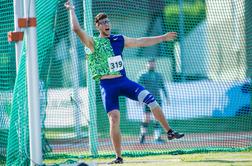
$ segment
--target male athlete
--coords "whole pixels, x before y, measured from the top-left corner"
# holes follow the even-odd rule
[[[99,80],[103,103],[108,115],[110,126],[110,134],[112,142],[116,155],[116,159],[109,164],[122,164],[123,160],[121,154],[121,134],[119,126],[120,122],[119,102],[118,99],[119,96],[125,96],[129,98],[146,104],[151,110],[156,120],[158,120],[166,131],[168,139],[180,138],[185,135],[173,131],[169,126],[159,105],[152,94],[146,90],[140,85],[132,81],[127,78],[122,58],[122,54],[124,47],[128,48],[133,47],[146,47],[165,41],[169,41],[176,38],[176,32],[171,32],[160,36],[137,38],[131,38],[121,35],[111,35],[111,24],[106,14],[100,12],[95,18],[95,25],[99,33],[99,37],[91,37],[81,28],[75,14],[74,8],[69,1],[65,5],[70,12],[71,28],[78,36],[85,46],[89,48],[91,52],[87,57],[89,67],[92,73],[92,79]]]

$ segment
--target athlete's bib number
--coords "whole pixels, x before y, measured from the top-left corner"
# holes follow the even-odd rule
[[[123,69],[123,63],[122,58],[119,54],[118,56],[116,56],[108,58],[108,61],[110,72],[114,72],[119,71]]]

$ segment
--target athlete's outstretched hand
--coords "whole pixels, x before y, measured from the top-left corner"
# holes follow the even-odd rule
[[[176,39],[177,35],[177,33],[175,32],[169,32],[163,35],[164,39],[162,40],[167,41],[168,41]]]
[[[65,6],[67,10],[74,9],[74,7],[69,0],[63,5]]]

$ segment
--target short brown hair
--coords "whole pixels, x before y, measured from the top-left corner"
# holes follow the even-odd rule
[[[101,20],[109,17],[104,13],[98,13],[95,18],[95,23],[97,23]]]

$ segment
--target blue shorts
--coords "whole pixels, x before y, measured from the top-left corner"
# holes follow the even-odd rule
[[[136,101],[139,101],[139,96],[143,96],[144,95],[139,95],[141,92],[146,91],[144,87],[130,80],[125,76],[122,76],[122,77],[110,79],[106,79],[100,80],[100,86],[103,104],[107,112],[107,113],[111,111],[116,109],[119,110],[119,96],[124,96]],[[156,101],[152,94],[150,94],[147,90],[148,94],[145,93],[144,97],[142,102],[148,105],[149,104],[156,103]]]

